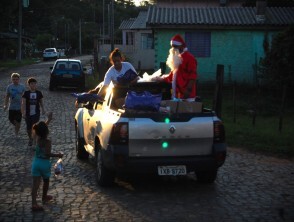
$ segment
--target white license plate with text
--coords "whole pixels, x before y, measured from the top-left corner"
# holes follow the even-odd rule
[[[158,175],[162,176],[169,175],[174,176],[181,175],[185,175],[187,174],[186,170],[186,166],[184,165],[179,165],[175,166],[158,166]]]

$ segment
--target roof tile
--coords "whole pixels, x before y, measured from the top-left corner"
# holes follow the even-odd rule
[[[147,26],[168,25],[209,25],[232,26],[255,26],[263,24],[266,25],[282,26],[292,24],[294,24],[294,8],[288,7],[267,7],[266,12],[265,21],[261,22],[256,19],[256,7],[212,7],[178,8],[164,8],[153,6],[151,6],[148,11],[147,15],[146,24]]]

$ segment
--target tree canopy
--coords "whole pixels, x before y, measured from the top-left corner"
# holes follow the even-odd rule
[[[65,0],[53,0],[49,1],[41,0],[30,0],[29,7],[27,8],[23,8],[22,24],[22,31],[23,35],[30,37],[34,39],[38,38],[37,42],[37,46],[40,50],[44,47],[44,43],[54,42],[58,41],[64,45],[65,43],[69,44],[73,47],[77,47],[78,43],[79,23],[81,20],[83,34],[85,43],[92,46],[93,44],[91,40],[95,36],[102,35],[103,26],[105,35],[109,35],[109,19],[111,15],[110,4],[114,1],[114,35],[121,37],[118,28],[122,21],[125,19],[136,17],[141,9],[148,6],[135,7],[134,0]],[[0,7],[0,28],[1,32],[18,32],[18,1],[5,0],[1,0]],[[43,38],[43,44],[40,43]]]
[[[287,29],[283,32],[281,32],[277,35],[275,37],[272,42],[271,47],[266,55],[264,62],[266,69],[266,76],[265,76],[269,83],[271,87],[276,88],[280,88],[286,86],[293,91],[294,87],[294,77],[293,73],[294,67],[294,25],[293,25]]]

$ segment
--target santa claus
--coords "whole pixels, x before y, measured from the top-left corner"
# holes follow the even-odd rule
[[[169,55],[167,59],[166,63],[171,70],[169,74],[164,75],[156,80],[168,82],[172,83],[172,97],[175,99],[184,99],[188,101],[195,101],[196,95],[197,61],[193,55],[189,52],[183,39],[179,34],[173,36],[170,43],[172,48],[169,51]]]

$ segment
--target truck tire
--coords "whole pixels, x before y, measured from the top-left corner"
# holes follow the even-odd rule
[[[197,181],[201,183],[213,183],[215,180],[217,176],[217,169],[213,170],[207,171],[199,171],[195,172],[197,177]]]
[[[84,146],[84,142],[83,138],[81,138],[77,129],[76,130],[76,154],[77,158],[82,160],[83,159],[87,159],[89,155],[87,151],[85,150]]]
[[[113,185],[115,177],[115,173],[112,171],[106,168],[104,164],[102,154],[101,156],[101,151],[98,147],[98,149],[96,149],[96,176],[97,182],[100,186],[105,187]]]

